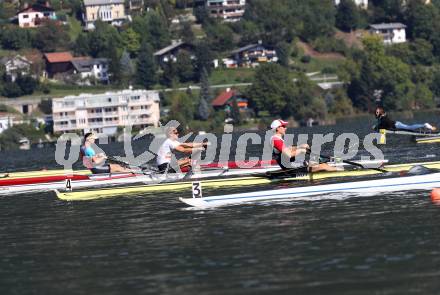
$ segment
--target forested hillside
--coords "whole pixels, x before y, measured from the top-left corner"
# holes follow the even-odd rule
[[[37,28],[21,28],[11,20],[27,1],[8,1],[0,2],[0,56],[18,53],[36,58],[32,70],[36,75],[24,77],[15,82],[9,81],[1,68],[0,91],[3,96],[16,97],[33,93],[57,94],[56,90],[65,86],[36,78],[44,67],[41,63],[42,53],[69,51],[76,56],[104,57],[110,60],[110,84],[103,88],[125,88],[129,86],[159,89],[201,84],[206,91],[171,92],[164,97],[162,106],[169,107],[171,115],[186,121],[200,121],[223,116],[210,110],[209,103],[218,92],[210,88],[214,84],[248,82],[254,84],[241,91],[249,100],[256,116],[283,116],[303,120],[310,117],[324,119],[329,116],[348,115],[358,111],[369,111],[380,99],[387,109],[400,110],[436,107],[436,98],[440,96],[440,0],[433,0],[430,5],[421,0],[374,0],[369,2],[368,9],[357,7],[352,0],[342,0],[337,7],[332,0],[247,0],[244,16],[238,22],[226,22],[210,17],[203,1],[177,0],[145,0],[141,11],[129,12],[131,19],[118,28],[97,20],[94,31],[83,31],[82,26],[83,4],[81,0],[50,0],[50,4],[57,14],[57,21],[48,20],[45,25]],[[222,61],[235,49],[258,42],[275,49],[278,56],[278,62],[251,68],[226,69],[221,63],[216,69],[212,60]],[[407,42],[385,46],[380,37],[368,33],[369,24],[400,23],[406,25]],[[192,51],[180,51],[175,62],[160,66],[153,54],[171,44],[174,39],[191,45]],[[343,87],[323,91],[306,74],[315,71],[328,75],[335,75],[344,83]]]

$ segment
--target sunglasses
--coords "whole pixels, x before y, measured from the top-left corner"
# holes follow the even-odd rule
[[[174,132],[173,130],[173,134],[179,134],[179,133],[176,129]]]

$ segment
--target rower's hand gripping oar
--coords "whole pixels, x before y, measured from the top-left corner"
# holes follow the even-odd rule
[[[359,167],[365,169],[369,169],[377,171],[384,173],[387,173],[390,172],[384,169],[371,167],[367,167],[359,163],[347,160],[342,160],[342,162],[350,165]],[[321,157],[330,160],[332,157],[326,155],[320,154],[318,155]],[[315,154],[311,151],[312,150],[308,148],[307,150],[307,154]]]

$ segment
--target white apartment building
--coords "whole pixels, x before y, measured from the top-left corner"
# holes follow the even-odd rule
[[[94,23],[98,20],[109,23],[114,26],[121,26],[127,18],[125,11],[125,0],[84,0],[84,8],[83,19],[85,26],[85,30],[92,30],[95,28]]]
[[[368,8],[368,0],[352,0],[355,4],[361,8],[366,9]],[[335,0],[335,5],[339,5],[340,1],[341,0]]]
[[[206,7],[210,16],[223,19],[225,21],[232,22],[240,20],[243,15],[244,15],[245,11],[246,0],[206,0]]]
[[[406,25],[405,25],[401,23],[384,23],[380,24],[374,24],[370,25],[370,33],[380,35],[383,39],[383,43],[387,45],[406,42]]]
[[[110,135],[116,134],[118,127],[122,127],[130,125],[142,127],[149,126],[158,126],[160,117],[159,102],[160,100],[158,91],[142,90],[124,90],[117,92],[109,92],[101,94],[82,94],[78,96],[69,96],[62,98],[57,98],[53,99],[53,112],[54,132],[70,132],[80,130],[84,132],[93,131]]]

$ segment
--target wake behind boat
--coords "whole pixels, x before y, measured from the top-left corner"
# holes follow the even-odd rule
[[[378,193],[414,190],[429,190],[440,186],[440,172],[436,172],[427,174],[408,176],[400,176],[396,175],[388,176],[384,175],[370,180],[364,180],[360,181],[352,180],[344,181],[338,180],[328,184],[298,184],[292,188],[261,191],[206,197],[199,197],[193,191],[193,198],[180,198],[181,201],[191,206],[201,209],[207,209],[222,206],[233,205],[264,201],[297,200],[302,200],[306,197],[307,200],[311,200],[315,196],[320,196],[337,193],[337,194]],[[197,192],[201,191],[196,183]]]

